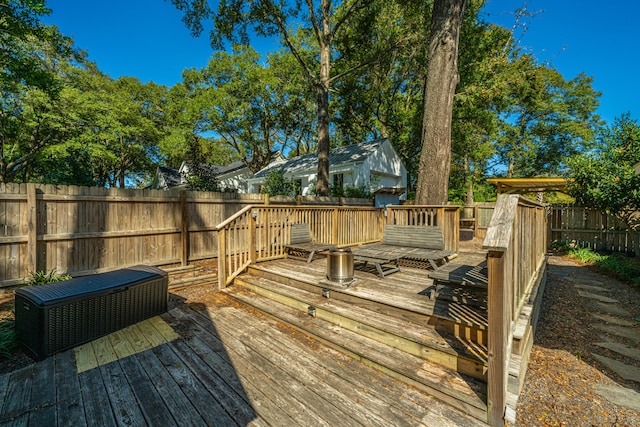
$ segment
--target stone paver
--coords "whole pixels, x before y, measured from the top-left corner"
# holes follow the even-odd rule
[[[614,304],[607,304],[595,301],[588,304],[588,307],[598,312],[605,313],[618,316],[626,317],[630,317],[633,315],[625,309],[621,308]]]
[[[597,384],[595,388],[596,393],[613,403],[626,408],[640,412],[640,394],[631,389],[614,385]]]
[[[609,324],[621,326],[632,327],[637,325],[637,323],[619,317],[615,317],[607,314],[592,313],[592,317],[605,322]]]
[[[597,294],[591,293],[590,292],[578,291],[578,294],[583,297],[589,299],[598,301],[604,303],[616,303],[619,301],[614,299]]]
[[[603,348],[608,349],[622,355],[638,360],[640,360],[640,349],[629,347],[622,344],[610,342],[598,342],[593,344]]]
[[[634,328],[615,326],[617,325],[595,325],[596,328],[608,333],[632,340],[636,344],[640,343],[640,329]]]
[[[625,364],[616,360],[603,356],[594,353],[590,353],[603,364],[615,372],[619,375],[626,380],[630,380],[640,382],[640,369],[634,366]]]
[[[600,286],[574,284],[574,288],[581,290],[595,292],[612,292],[612,289]]]

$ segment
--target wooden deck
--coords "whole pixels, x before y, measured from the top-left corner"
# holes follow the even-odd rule
[[[414,426],[422,425],[437,426],[482,425],[477,421],[438,401],[428,394],[385,375],[237,302],[223,293],[211,292],[187,288],[171,298],[179,303],[160,319],[153,320],[157,334],[140,327],[130,328],[100,341],[58,354],[35,364],[0,377],[0,425],[23,426],[114,425],[200,425],[233,426],[237,425]],[[429,286],[427,282],[405,279],[403,286],[418,291]],[[392,299],[390,277],[400,279],[402,272],[386,278],[389,283],[385,290]],[[374,292],[363,284],[369,280],[362,279],[359,292]],[[413,303],[428,310],[429,303]]]
[[[247,273],[240,275],[224,292],[238,300],[386,374],[432,395],[441,401],[481,420],[486,421],[487,411],[487,318],[486,289],[470,289],[464,286],[440,286],[436,294],[434,282],[429,278],[430,269],[416,267],[415,261],[401,266],[399,272],[380,277],[373,266],[356,262],[353,282],[347,286],[330,282],[326,278],[326,259],[320,259],[308,264],[286,258],[251,265]],[[461,252],[453,263],[480,263],[486,258],[484,252]]]

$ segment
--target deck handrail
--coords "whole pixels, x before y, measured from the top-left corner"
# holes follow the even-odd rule
[[[252,205],[250,205],[243,208],[216,226],[216,229],[219,231],[230,223],[234,221],[238,218],[242,216],[248,211],[249,211],[255,207]]]
[[[502,426],[505,422],[508,374],[515,324],[531,290],[546,261],[547,233],[545,206],[526,199],[518,195],[500,195],[497,201],[490,225],[483,243],[483,249],[487,249],[488,288],[488,423],[493,426]]]
[[[291,223],[307,223],[315,240],[341,246],[370,243],[381,239],[383,218],[381,209],[370,207],[301,206],[249,206],[233,215],[218,226],[218,285],[221,290],[252,263],[285,257],[285,245],[289,243]]]

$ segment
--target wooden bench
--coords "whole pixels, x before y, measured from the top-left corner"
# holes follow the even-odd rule
[[[486,291],[488,288],[488,272],[486,259],[482,259],[475,262],[471,262],[467,264],[450,263],[441,267],[437,270],[429,273],[429,277],[434,281],[433,292],[432,290],[430,299],[434,299],[438,296],[438,292],[443,286],[462,287],[469,287],[479,289]]]
[[[449,259],[455,252],[445,249],[444,239],[442,229],[438,226],[421,226],[388,224],[384,226],[383,237],[381,243],[361,247],[354,250],[354,257],[362,256],[377,257],[383,259],[401,259],[428,263],[433,270],[437,270],[440,264],[448,263]]]
[[[290,244],[284,245],[286,252],[286,256],[290,258],[304,260],[310,263],[313,259],[316,253],[333,249],[335,245],[313,241],[308,225],[309,224],[299,223],[291,225],[291,231]]]

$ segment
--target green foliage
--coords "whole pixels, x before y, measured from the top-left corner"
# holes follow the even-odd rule
[[[18,345],[15,328],[15,318],[2,318],[0,321],[0,356],[9,358],[17,351]]]
[[[574,157],[569,161],[570,169],[568,190],[578,204],[612,214],[619,218],[632,228],[637,228],[640,226],[632,213],[640,208],[640,178],[633,166],[640,161],[640,127],[636,121],[632,119],[629,114],[623,114],[612,126],[601,129],[596,147],[591,151]]]
[[[347,185],[340,187],[334,186],[330,186],[330,196],[333,197],[359,198],[373,198],[373,194],[370,189],[370,186],[364,185],[357,187]]]
[[[631,257],[622,253],[616,252],[609,254],[600,254],[587,248],[571,247],[573,246],[565,243],[564,248],[568,256],[588,265],[592,266],[604,274],[635,285],[640,287],[640,260],[636,257]]]
[[[54,269],[47,273],[43,271],[38,271],[30,273],[30,277],[24,282],[23,286],[34,286],[68,280],[72,278],[70,275],[58,275]]]
[[[283,169],[276,169],[269,172],[265,180],[265,182],[261,190],[261,194],[267,194],[270,196],[274,196],[281,195],[293,197],[297,196],[300,191],[299,185],[296,181],[286,178]]]

